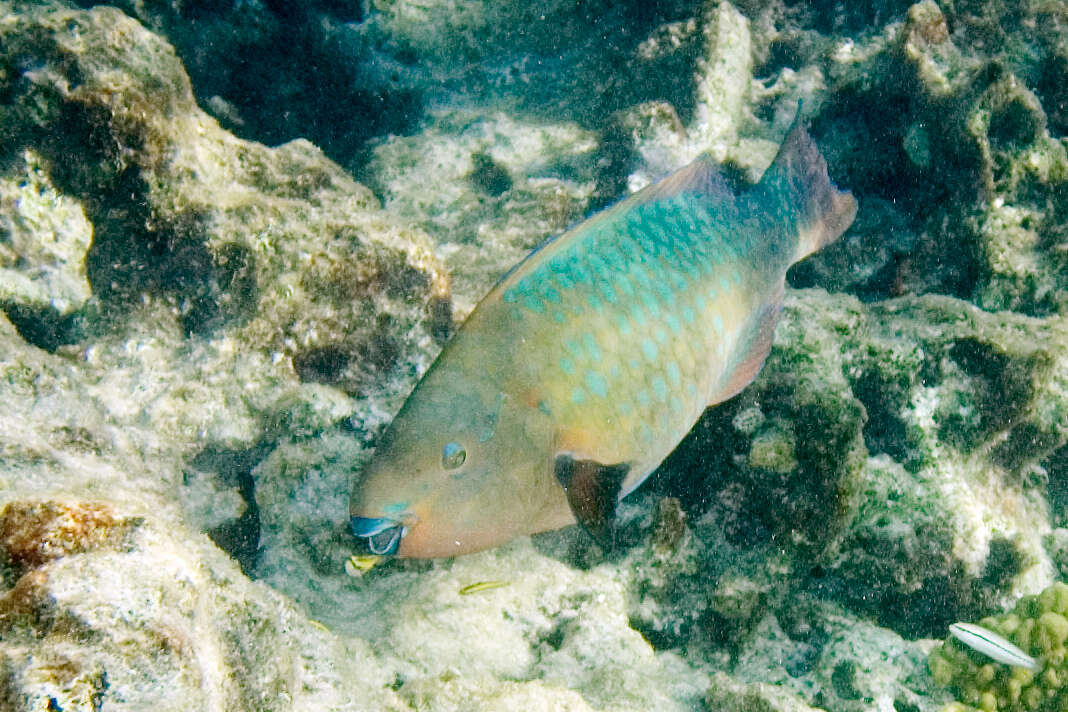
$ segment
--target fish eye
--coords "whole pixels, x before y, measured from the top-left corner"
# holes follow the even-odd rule
[[[450,442],[445,444],[442,451],[442,466],[448,470],[459,468],[466,461],[466,451],[458,442]]]

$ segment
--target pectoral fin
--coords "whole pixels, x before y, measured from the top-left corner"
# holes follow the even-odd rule
[[[566,454],[560,454],[555,459],[555,475],[564,488],[572,511],[577,521],[605,548],[611,546],[616,506],[623,482],[630,468],[627,464],[606,465],[592,460],[576,460]]]

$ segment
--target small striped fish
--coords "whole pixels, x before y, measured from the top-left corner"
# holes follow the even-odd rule
[[[732,397],[755,377],[767,355],[780,311],[786,270],[791,264],[839,237],[856,215],[855,199],[831,185],[822,157],[803,127],[795,124],[760,183],[736,194],[705,156],[543,245],[517,266],[482,300],[406,401],[352,492],[350,527],[374,553],[418,557],[450,556],[499,545],[514,537],[578,523],[602,540],[610,535],[616,502],[640,484],[685,436],[706,407]]]
[[[1028,655],[1017,646],[998,634],[982,626],[966,623],[956,623],[949,626],[949,632],[962,643],[975,650],[998,662],[1035,671],[1040,667],[1036,659]]]

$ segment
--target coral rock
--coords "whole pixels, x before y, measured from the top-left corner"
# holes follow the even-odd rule
[[[0,544],[14,563],[24,567],[33,568],[63,556],[80,553],[118,543],[135,522],[117,516],[112,507],[105,504],[86,502],[64,503],[53,501],[38,502],[28,501],[9,502],[0,513]]]

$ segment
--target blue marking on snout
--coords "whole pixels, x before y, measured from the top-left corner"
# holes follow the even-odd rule
[[[390,527],[399,525],[397,521],[389,518],[370,518],[354,516],[350,518],[350,528],[353,534],[358,537],[370,537],[381,532]]]
[[[368,549],[373,555],[388,556],[396,553],[400,543],[407,531],[406,527],[392,519],[384,518],[370,518],[354,516],[350,518],[350,528],[354,535],[365,540]]]

